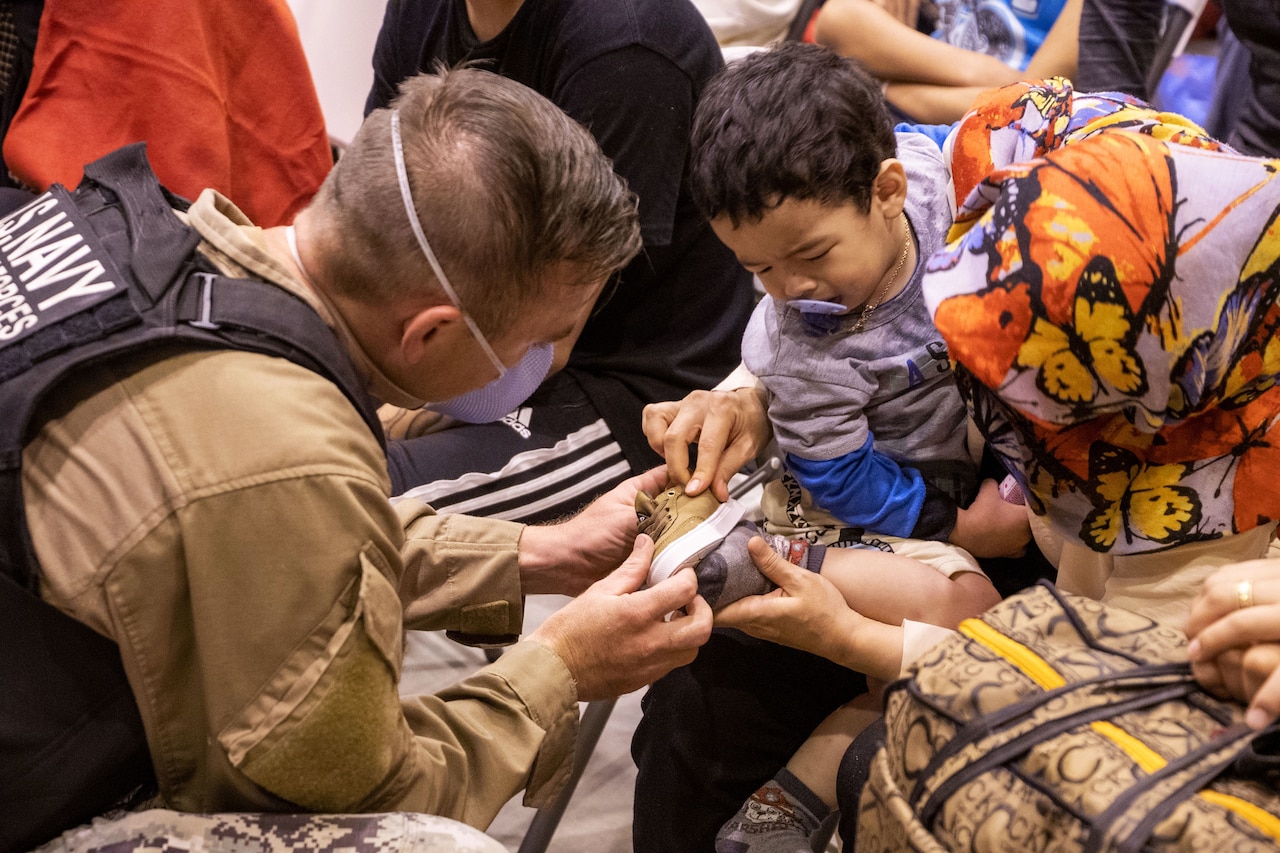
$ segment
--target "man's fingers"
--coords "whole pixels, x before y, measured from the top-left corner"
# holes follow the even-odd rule
[[[674,649],[696,649],[705,643],[709,637],[713,623],[712,609],[700,595],[695,595],[684,607],[684,612],[673,618],[669,624],[671,629],[670,642]]]
[[[649,588],[636,593],[633,599],[641,607],[647,619],[656,619],[691,605],[697,595],[697,579],[692,569],[683,569],[670,577]]]
[[[607,595],[621,595],[637,591],[646,580],[653,553],[653,541],[648,535],[642,534],[637,536],[631,553],[621,565],[593,585],[592,589]]]
[[[635,477],[633,483],[638,491],[644,492],[650,495],[654,495],[663,489],[667,483],[668,469],[663,466],[657,466]]]

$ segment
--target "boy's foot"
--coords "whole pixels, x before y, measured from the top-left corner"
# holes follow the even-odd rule
[[[681,486],[672,485],[653,498],[642,492],[637,494],[635,504],[640,532],[649,535],[656,543],[647,582],[651,587],[687,566],[693,566],[722,541],[744,514],[745,508],[732,498],[722,504],[709,490],[695,497],[687,496]]]
[[[754,792],[738,812],[720,829],[715,841],[715,853],[807,853],[812,850],[811,838],[832,810],[807,785],[784,767],[775,777]]]

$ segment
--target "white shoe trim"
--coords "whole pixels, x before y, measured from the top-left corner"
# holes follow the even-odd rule
[[[736,500],[730,498],[702,523],[670,544],[652,561],[648,576],[647,585],[652,586],[666,579],[683,567],[693,565],[722,541],[745,514],[746,508]]]

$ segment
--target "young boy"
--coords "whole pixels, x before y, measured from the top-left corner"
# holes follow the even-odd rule
[[[939,146],[922,134],[894,134],[878,85],[855,65],[820,47],[791,43],[730,65],[704,92],[694,123],[691,175],[695,200],[719,237],[760,280],[767,294],[757,308],[743,341],[744,364],[764,387],[771,426],[788,475],[766,488],[763,504],[767,542],[788,560],[826,576],[857,612],[895,627],[907,619],[951,627],[999,599],[971,554],[951,542],[961,512],[987,515],[992,525],[1025,542],[1029,534],[1025,510],[1002,501],[991,485],[972,506],[978,475],[969,445],[967,413],[950,371],[945,345],[931,322],[920,292],[921,260],[942,247],[953,217],[948,171]],[[756,570],[744,547],[755,527],[738,525],[714,548],[741,512],[705,493],[693,499],[674,486],[655,499],[637,498],[642,530],[655,536],[655,576],[696,561],[701,590],[714,609],[771,586]],[[835,772],[842,750],[825,745],[802,749],[787,770],[762,788],[722,832],[717,850],[798,850],[832,802]],[[847,743],[876,713],[846,707],[822,728]],[[868,674],[878,678],[896,677],[902,647],[882,648]]]

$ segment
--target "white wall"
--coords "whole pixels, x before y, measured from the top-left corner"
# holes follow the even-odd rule
[[[362,121],[364,104],[373,80],[371,61],[374,43],[383,17],[385,0],[287,0],[295,17],[330,136],[343,143],[350,141]]]

